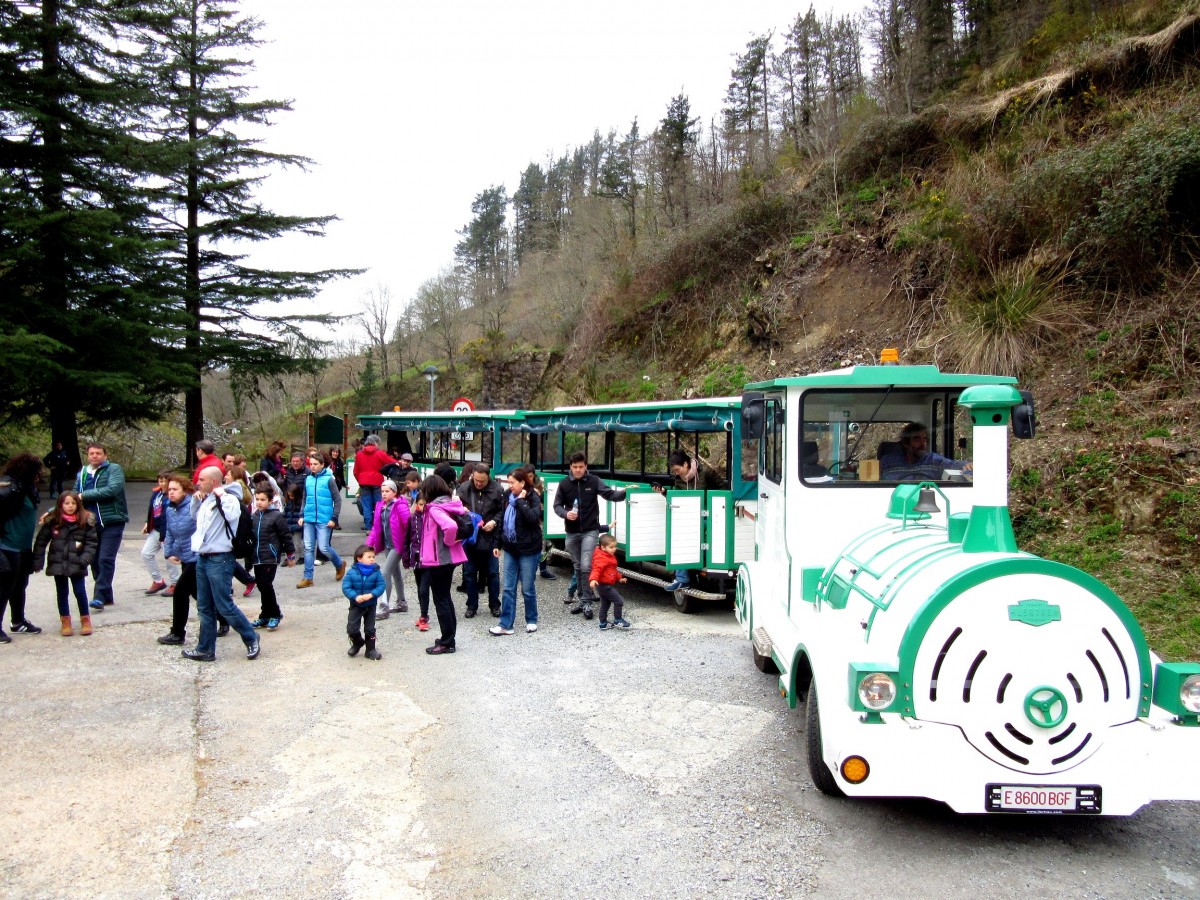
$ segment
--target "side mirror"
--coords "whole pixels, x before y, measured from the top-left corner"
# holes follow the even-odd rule
[[[761,439],[763,435],[765,416],[764,396],[762,392],[747,392],[742,395],[741,416],[741,423],[742,439],[747,440],[754,440]]]
[[[1012,428],[1014,436],[1019,439],[1029,439],[1035,437],[1036,427],[1036,415],[1033,395],[1031,391],[1019,390],[1023,402],[1013,407],[1011,417]]]

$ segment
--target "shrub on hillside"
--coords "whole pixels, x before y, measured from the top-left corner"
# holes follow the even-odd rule
[[[1144,285],[1157,279],[1166,249],[1195,256],[1196,223],[1200,218],[1200,132],[1191,113],[1136,125],[1119,134],[1063,150],[1039,160],[1015,180],[1008,192],[992,194],[981,207],[992,237],[994,254],[999,259],[1019,257],[1044,244],[1075,254],[1077,270],[1098,279],[1130,286]]]

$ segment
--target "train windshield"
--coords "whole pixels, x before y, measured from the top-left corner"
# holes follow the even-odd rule
[[[800,423],[800,478],[810,486],[887,485],[910,481],[934,481],[946,484],[966,484],[972,479],[970,411],[957,406],[957,399],[963,388],[915,388],[886,386],[877,388],[806,391],[801,398]]]

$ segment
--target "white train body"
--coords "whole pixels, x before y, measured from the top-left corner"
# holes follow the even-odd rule
[[[931,798],[963,813],[1014,812],[1127,815],[1154,800],[1200,800],[1200,780],[1192,771],[1200,746],[1200,664],[1163,664],[1149,650],[1136,619],[1110,588],[1082,571],[1018,551],[1007,511],[1007,428],[1010,410],[1022,401],[1009,380],[945,375],[933,368],[880,366],[754,385],[746,406],[764,403],[758,501],[744,510],[756,520],[757,558],[739,571],[737,611],[761,668],[778,667],[780,691],[794,707],[806,695],[810,762],[817,786],[832,794]],[[934,417],[944,450],[970,429],[973,482],[947,468],[924,481],[876,481],[866,431],[890,448],[888,423],[925,420]]]

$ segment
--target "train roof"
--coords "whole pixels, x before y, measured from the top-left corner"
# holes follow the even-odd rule
[[[691,432],[732,431],[740,413],[741,397],[718,397],[655,401],[633,403],[558,407],[552,410],[527,412],[513,428],[534,433],[558,431],[590,432],[601,431],[644,433],[669,430]]]
[[[959,373],[944,373],[935,365],[868,365],[849,367],[806,375],[780,378],[748,384],[747,389],[760,390],[784,387],[797,387],[803,389],[837,387],[879,387],[892,385],[922,387],[954,387],[987,384],[1016,385],[1017,379],[1007,376],[1001,376]]]
[[[511,410],[438,411],[386,411],[372,415],[362,415],[358,417],[357,426],[365,430],[463,431],[494,431],[498,424],[520,419],[523,411]]]

